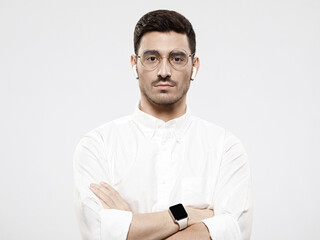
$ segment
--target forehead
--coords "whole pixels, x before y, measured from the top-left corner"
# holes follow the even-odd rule
[[[174,49],[177,48],[183,49],[188,52],[190,52],[187,35],[186,34],[182,34],[171,31],[172,32],[162,32],[152,31],[154,32],[149,32],[143,35],[142,39],[141,37],[139,52],[140,53],[146,50],[156,50],[160,52],[161,53],[168,53]]]

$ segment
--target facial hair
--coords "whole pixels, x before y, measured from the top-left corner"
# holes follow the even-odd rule
[[[186,83],[180,83],[181,88],[178,89],[178,84],[169,77],[163,78],[160,75],[154,82],[153,80],[150,87],[146,86],[146,83],[141,83],[144,81],[139,81],[139,83],[141,94],[143,94],[149,102],[151,102],[156,105],[172,105],[180,101],[187,93],[189,89],[190,85],[190,80]],[[159,90],[153,87],[160,83],[165,83],[169,84],[174,87],[173,88],[168,90],[163,89],[159,91]]]

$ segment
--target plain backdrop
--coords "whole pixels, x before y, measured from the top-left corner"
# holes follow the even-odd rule
[[[85,133],[108,121],[133,113],[135,105],[140,95],[137,81],[133,77],[129,60],[133,50],[133,32],[136,23],[142,15],[151,10],[160,9],[176,10],[186,16],[193,24],[197,37],[197,55],[200,59],[201,65],[197,78],[192,82],[187,101],[193,115],[206,119],[231,131],[244,143],[249,156],[253,179],[254,203],[254,219],[252,240],[320,239],[319,217],[320,213],[320,179],[319,175],[320,161],[320,0],[278,0],[146,1],[132,1],[60,0],[50,1],[32,0],[26,1],[0,0],[0,239],[7,240],[29,239],[34,240],[80,239],[73,203],[72,157],[76,144]]]

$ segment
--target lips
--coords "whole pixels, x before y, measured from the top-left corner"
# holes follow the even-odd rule
[[[173,85],[167,84],[158,84],[154,86],[157,87],[166,87],[164,86],[169,87],[173,87]]]
[[[173,87],[175,86],[168,84],[158,84],[154,86],[158,89],[164,90],[168,90]]]

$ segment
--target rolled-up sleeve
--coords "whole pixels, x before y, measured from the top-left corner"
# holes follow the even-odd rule
[[[110,163],[108,163],[108,154],[106,150],[102,136],[97,131],[91,131],[82,138],[76,148],[73,157],[74,196],[75,208],[82,239],[87,240],[107,240],[118,239],[116,240],[126,239],[132,219],[132,212],[114,209],[104,209],[100,201],[89,188],[90,184],[105,181],[112,184],[112,169]]]
[[[252,204],[251,181],[251,175],[247,155],[240,141],[234,136],[228,132],[226,132],[218,180],[213,203],[215,216],[202,221],[207,227],[213,240],[249,240],[250,238],[252,225]]]

